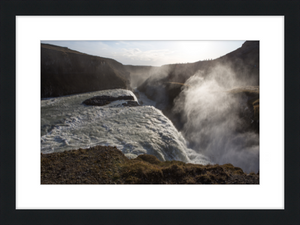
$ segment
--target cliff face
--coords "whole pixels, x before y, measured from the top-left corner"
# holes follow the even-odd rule
[[[46,44],[41,44],[41,98],[50,97],[56,97],[66,95],[109,89],[119,88],[128,89],[129,87],[129,73],[123,69],[123,65],[114,60],[85,54],[65,48]]]

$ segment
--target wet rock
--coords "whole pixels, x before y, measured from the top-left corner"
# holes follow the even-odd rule
[[[130,107],[141,106],[135,101],[127,101],[127,103],[124,103],[121,105]]]
[[[114,101],[121,100],[134,100],[134,97],[132,96],[119,96],[117,97],[107,96],[103,95],[105,96],[96,96],[91,98],[84,101],[83,104],[88,105],[103,106],[108,104]]]

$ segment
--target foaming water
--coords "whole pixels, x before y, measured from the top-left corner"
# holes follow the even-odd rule
[[[141,154],[145,153],[154,155],[161,160],[177,160],[202,164],[206,164],[211,163],[208,158],[188,148],[185,140],[179,131],[178,132],[170,120],[163,115],[161,111],[152,106],[145,105],[134,107],[125,107],[121,104],[127,101],[116,101],[104,106],[87,106],[81,103],[85,100],[94,96],[107,95],[115,97],[122,96],[133,96],[136,101],[138,101],[136,97],[131,91],[127,90],[117,89],[75,95],[43,100],[41,102],[41,111],[42,115],[41,122],[41,149],[42,153],[62,152],[61,151],[92,147],[97,145],[108,146],[115,146],[119,149],[129,158],[134,158]],[[145,98],[143,103],[147,102]]]

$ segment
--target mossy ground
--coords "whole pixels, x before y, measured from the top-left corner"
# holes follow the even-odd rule
[[[171,161],[161,162],[155,156],[149,155],[141,155],[134,159],[127,159],[121,151],[114,147],[97,146],[89,149],[82,149],[50,154],[41,154],[41,184],[259,184],[259,175],[252,173],[248,174],[244,173],[242,169],[229,164],[221,165],[201,165],[186,163],[179,161]]]

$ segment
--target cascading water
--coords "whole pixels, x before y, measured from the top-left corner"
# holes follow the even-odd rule
[[[42,153],[62,152],[61,151],[92,147],[97,145],[108,146],[115,146],[119,149],[129,158],[133,158],[145,153],[154,155],[161,160],[177,160],[202,164],[206,164],[211,163],[209,159],[203,155],[187,147],[187,144],[180,132],[178,132],[169,119],[163,115],[161,111],[153,107],[154,102],[148,100],[142,95],[144,105],[133,107],[124,107],[122,104],[127,102],[123,100],[114,101],[107,105],[103,106],[89,106],[82,104],[83,101],[92,97],[104,95],[115,97],[122,96],[133,96],[136,102],[138,101],[135,95],[129,90],[115,89],[55,98],[41,100],[41,149]]]

